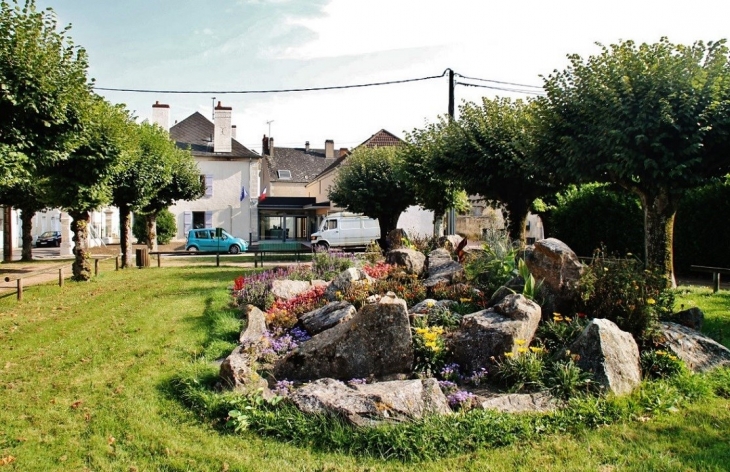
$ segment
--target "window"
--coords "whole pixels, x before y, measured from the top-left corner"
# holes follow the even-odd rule
[[[337,229],[337,220],[327,220],[327,229],[329,230],[333,229]]]
[[[213,174],[200,174],[200,181],[205,191],[204,196],[207,197],[213,197]]]
[[[278,170],[277,172],[279,180],[291,180],[292,176],[290,170]]]

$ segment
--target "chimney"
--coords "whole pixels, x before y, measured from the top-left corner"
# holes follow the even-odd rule
[[[230,153],[232,149],[231,134],[231,122],[232,108],[222,106],[220,100],[214,111],[214,147],[213,151],[216,153]]]
[[[306,141],[305,144],[305,152],[307,152],[308,153],[310,149],[310,145],[309,141]]]
[[[265,155],[269,155],[269,142],[268,138],[264,133],[262,140],[262,156]]]
[[[169,131],[169,112],[170,106],[166,104],[160,104],[158,100],[156,103],[152,105],[152,123],[161,126],[164,130]]]
[[[340,148],[339,153],[339,157],[344,157],[348,155],[348,149],[346,148]]]
[[[273,157],[274,153],[274,139],[275,138],[271,137],[269,139],[269,150],[270,154],[269,155]]]
[[[231,133],[231,137],[234,139],[238,138],[237,137],[237,127],[236,125],[232,125],[231,129],[232,129]]]
[[[332,140],[326,140],[325,143],[325,158],[334,158],[334,141]]]

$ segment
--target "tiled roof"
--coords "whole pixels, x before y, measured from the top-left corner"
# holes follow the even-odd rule
[[[260,155],[250,150],[232,138],[232,151],[229,153],[214,153],[212,139],[214,132],[214,123],[197,111],[191,115],[170,128],[170,136],[180,148],[190,148],[194,156],[199,156],[245,158],[259,158]]]
[[[402,140],[393,134],[384,129],[382,129],[374,134],[369,138],[357,147],[363,146],[371,148],[376,147],[395,146],[400,145],[404,142]]]
[[[285,182],[308,183],[315,179],[315,177],[337,160],[333,158],[325,158],[325,149],[309,149],[309,152],[304,148],[284,148],[275,146],[273,156],[266,159],[269,167],[269,174],[272,182]],[[289,170],[291,173],[291,179],[279,179],[277,170]]]

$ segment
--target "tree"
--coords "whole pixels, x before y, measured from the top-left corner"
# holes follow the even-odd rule
[[[91,273],[88,248],[88,225],[90,218],[90,212],[110,202],[112,191],[110,183],[116,169],[130,151],[129,137],[133,135],[133,119],[123,105],[111,105],[100,97],[95,95],[88,100],[84,115],[84,130],[80,138],[80,145],[61,162],[57,162],[45,169],[44,173],[47,178],[48,193],[56,204],[68,212],[73,219],[71,226],[73,234],[75,260],[73,264],[73,276],[76,281],[89,280]]]
[[[462,212],[468,209],[468,199],[459,181],[436,170],[435,160],[445,153],[446,140],[438,125],[431,124],[423,129],[415,129],[410,133],[406,135],[406,145],[398,147],[398,151],[404,163],[402,167],[404,174],[404,178],[411,182],[416,203],[426,209],[434,212],[434,236],[439,236],[441,223],[446,212],[449,208],[454,208],[458,212]]]
[[[405,209],[416,202],[413,190],[407,179],[403,179],[402,167],[403,163],[394,147],[369,148],[360,146],[350,155],[342,166],[329,192],[330,201],[353,212],[364,214],[369,217],[378,219],[381,233],[380,245],[384,248],[388,233],[397,227],[398,218]]]
[[[500,200],[511,214],[508,225],[510,237],[517,241],[525,241],[525,223],[530,206],[534,199],[544,194],[551,188],[550,177],[540,162],[534,137],[534,102],[504,98],[491,99],[483,98],[481,106],[474,103],[465,103],[460,106],[458,121],[442,117],[439,122],[422,130],[416,130],[409,135],[409,140],[416,145],[420,144],[434,176],[452,180],[471,194],[478,194],[487,199]]]
[[[157,215],[178,200],[192,201],[202,197],[205,193],[204,183],[200,178],[200,172],[190,150],[177,148],[173,142],[168,140],[169,145],[168,152],[170,178],[167,184],[161,187],[145,206],[141,210],[140,214],[145,216],[147,227],[147,244],[150,249],[154,249],[157,243],[156,228]]]
[[[159,244],[168,244],[176,235],[177,231],[177,227],[175,215],[166,208],[158,213],[156,220],[156,236]],[[147,244],[148,231],[147,224],[147,220],[143,214],[138,218],[134,218],[132,228],[132,232],[138,244]]]
[[[22,229],[22,261],[32,261],[32,219],[35,213],[42,210],[47,207],[44,196],[44,188],[36,182],[31,181],[29,178],[14,179],[13,183],[5,186],[0,186],[0,205],[11,206],[19,209],[21,213]]]
[[[131,248],[131,212],[137,212],[149,204],[158,192],[172,181],[173,156],[176,151],[175,145],[170,140],[168,133],[160,127],[144,121],[141,125],[134,125],[134,140],[133,149],[119,165],[111,181],[112,193],[112,204],[119,209],[120,227],[120,241],[122,258],[121,263],[122,269],[130,266]]]
[[[540,103],[544,157],[560,175],[579,181],[615,182],[639,196],[644,214],[645,264],[662,268],[670,284],[674,282],[672,242],[674,219],[678,203],[686,191],[724,175],[730,170],[730,65],[725,42],[696,43],[691,46],[675,45],[663,37],[658,43],[637,45],[631,40],[601,48],[601,53],[585,60],[577,55],[569,56],[570,64],[565,70],[551,74],[545,80],[546,97]]]
[[[59,31],[54,13],[50,9],[43,12],[37,12],[34,0],[27,0],[21,9],[16,0],[12,4],[5,1],[0,2],[0,118],[0,187],[16,183],[20,180],[32,180],[32,169],[39,164],[49,164],[59,160],[73,147],[82,125],[80,105],[90,93],[90,87],[87,81],[87,56],[85,50],[75,45],[67,35],[70,25]]]

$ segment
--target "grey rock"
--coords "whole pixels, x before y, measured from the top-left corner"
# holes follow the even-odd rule
[[[545,286],[555,293],[559,293],[576,289],[584,268],[577,256],[566,244],[556,238],[548,238],[537,241],[533,246],[528,246],[525,251],[525,261],[531,273],[537,281],[544,280]]]
[[[452,284],[462,279],[464,274],[463,267],[457,262],[453,260],[449,252],[445,249],[439,248],[428,254],[428,277],[424,282],[424,286],[428,287],[432,287],[441,283]]]
[[[260,390],[266,397],[271,395],[266,382],[256,371],[254,367],[255,361],[257,355],[255,350],[242,345],[235,348],[227,358],[222,362],[219,372],[219,376],[223,384],[227,387],[242,393],[253,393]]]
[[[356,309],[349,303],[345,301],[332,302],[325,306],[310,312],[304,314],[300,316],[299,320],[310,335],[315,335],[351,318],[356,313]]]
[[[244,310],[247,320],[247,324],[245,329],[241,334],[239,338],[239,343],[249,346],[256,345],[263,342],[267,330],[265,313],[255,306],[248,304]]]
[[[289,398],[303,413],[314,414],[330,413],[341,416],[356,426],[375,426],[385,423],[403,422],[421,418],[428,415],[443,415],[451,412],[446,399],[435,379],[391,381],[360,385],[347,385],[339,381],[327,378],[315,381],[296,390]]]
[[[592,373],[595,381],[604,387],[609,391],[619,395],[630,393],[641,381],[641,375],[638,346],[631,334],[620,330],[616,324],[606,319],[593,319],[569,348],[571,354],[577,354],[579,358],[576,363],[582,370]]]
[[[696,372],[707,371],[718,367],[730,365],[730,350],[705,335],[685,326],[670,322],[660,322],[660,329],[666,340],[666,345],[686,364],[688,368]]]
[[[688,309],[672,314],[667,321],[674,322],[697,331],[701,331],[704,320],[704,314],[698,307],[693,307]]]
[[[337,292],[344,293],[352,287],[361,284],[372,283],[373,279],[366,274],[362,269],[356,268],[349,268],[338,275],[330,284],[325,292],[325,298],[330,301],[334,301],[337,300]]]
[[[285,280],[276,280],[272,281],[272,287],[271,291],[274,296],[280,299],[289,300],[300,294],[308,291],[312,289],[312,285],[309,281],[305,281],[284,279]]]
[[[391,264],[395,264],[404,269],[406,273],[410,274],[419,275],[423,272],[425,265],[426,258],[424,254],[415,250],[403,248],[389,251],[386,257],[386,261]]]
[[[426,314],[430,309],[437,308],[449,308],[459,303],[453,300],[443,300],[425,299],[409,309],[409,314]]]
[[[380,378],[389,374],[410,373],[413,361],[413,352],[410,326],[405,303],[379,303],[365,306],[350,319],[316,335],[283,358],[277,361],[273,370],[275,378],[282,379],[310,380],[329,377],[339,379],[366,378],[371,377]]]
[[[544,392],[524,394],[497,394],[484,397],[478,397],[477,404],[479,408],[495,410],[500,412],[515,413],[544,412],[554,411],[558,407],[558,403],[554,397]]]
[[[492,295],[486,306],[490,307],[494,306],[504,299],[508,295],[517,293],[518,294],[522,293],[524,289],[524,281],[521,276],[516,276],[510,280],[503,286],[497,289]]]
[[[448,344],[455,362],[467,371],[473,371],[490,366],[490,358],[497,358],[507,352],[516,352],[519,347],[515,340],[525,340],[525,347],[532,341],[541,318],[541,307],[534,302],[519,294],[513,294],[505,297],[500,303],[489,309],[470,314],[463,317],[460,325],[449,340]]]

